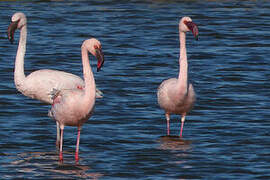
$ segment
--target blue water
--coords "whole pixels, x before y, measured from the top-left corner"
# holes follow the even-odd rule
[[[0,131],[1,179],[14,179],[18,178],[35,179],[270,179],[270,174],[270,125],[269,62],[270,32],[270,3],[266,1],[188,1],[136,0],[127,2],[110,0],[104,1],[38,1],[0,1],[0,78]],[[64,164],[58,163],[58,152],[55,146],[55,122],[46,115],[50,106],[24,96],[17,91],[13,82],[13,70],[19,36],[19,31],[15,35],[15,44],[9,44],[6,33],[12,14],[19,11],[24,12],[28,19],[27,49],[25,59],[25,70],[26,74],[39,69],[49,68],[62,70],[82,76],[80,48],[82,41],[94,36],[101,41],[105,59],[104,67],[101,72],[95,74],[97,86],[104,94],[104,98],[97,100],[94,114],[82,127],[80,149],[80,161],[76,165],[74,157],[77,129],[73,127],[66,127],[64,139]],[[166,137],[166,122],[164,113],[157,104],[156,91],[162,80],[177,76],[179,52],[178,23],[182,16],[190,16],[199,28],[199,41],[195,41],[191,33],[187,34],[187,47],[189,66],[189,76],[197,95],[197,100],[193,109],[187,116],[183,132],[184,140]],[[171,122],[171,133],[178,136],[180,125],[180,116],[173,115]],[[92,66],[97,67],[94,60]]]

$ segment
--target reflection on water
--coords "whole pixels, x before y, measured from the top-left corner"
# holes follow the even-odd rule
[[[183,139],[178,136],[173,136],[169,135],[171,136],[161,136],[159,140],[160,144],[159,148],[162,150],[168,150],[174,153],[175,158],[169,162],[169,163],[178,165],[183,164],[186,162],[185,158],[189,156],[189,152],[190,152],[192,148],[191,145],[192,141]]]
[[[56,168],[51,170],[52,172],[68,175],[72,175],[76,177],[85,178],[90,179],[88,178],[94,179],[98,179],[103,176],[101,173],[87,173],[86,170],[87,172],[90,168],[87,166],[82,165],[78,165],[62,164]]]
[[[66,158],[66,162],[71,162],[69,163],[57,163],[58,161],[58,154],[54,152],[30,152],[26,153],[21,153],[16,156],[17,157],[11,156],[10,155],[11,159],[16,159],[2,166],[7,168],[9,167],[16,168],[18,172],[24,173],[20,177],[17,173],[16,178],[22,177],[21,178],[25,177],[27,173],[29,173],[34,177],[46,176],[46,177],[53,172],[53,177],[51,178],[63,178],[63,175],[69,175],[69,177],[79,178],[94,179],[98,179],[103,176],[103,174],[96,172],[91,172],[91,168],[88,166],[79,164],[74,162],[74,164],[72,163],[73,161]],[[4,178],[10,178],[15,177],[12,175],[8,176],[7,174]],[[72,154],[71,152],[68,154]],[[69,152],[64,152],[67,153]]]
[[[40,0],[34,2],[9,2],[1,3],[0,20],[0,42],[1,46],[0,57],[0,150],[1,160],[0,179],[26,178],[31,179],[93,179],[97,178],[114,179],[270,179],[269,157],[270,141],[269,136],[270,98],[269,94],[270,84],[269,58],[270,36],[269,32],[270,2],[248,1],[181,1],[171,0],[166,2],[162,0],[142,1],[137,0],[122,2],[113,0],[101,1],[76,1],[54,2],[47,0]],[[44,68],[61,70],[82,76],[81,53],[81,42],[91,36],[99,38],[102,42],[106,59],[106,66],[101,73],[94,73],[97,85],[106,97],[97,100],[94,115],[84,126],[80,149],[80,165],[75,164],[74,151],[76,128],[66,128],[65,149],[72,149],[64,153],[64,164],[58,164],[58,154],[55,150],[55,122],[46,116],[49,107],[35,100],[26,97],[17,91],[14,85],[14,60],[16,56],[17,45],[8,43],[6,32],[12,13],[22,11],[27,15],[29,32],[27,38],[27,49],[25,59],[25,74]],[[159,137],[167,130],[163,112],[157,105],[156,90],[162,80],[172,77],[176,77],[178,72],[179,44],[178,21],[182,15],[188,15],[198,24],[200,33],[200,42],[194,42],[191,33],[187,34],[187,52],[189,63],[189,79],[196,89],[197,101],[193,110],[189,113],[184,138],[192,139],[192,141],[175,137]],[[179,119],[172,117],[172,130],[178,133]],[[96,68],[96,62],[90,57],[91,64]],[[19,40],[19,31],[15,35]]]
[[[191,149],[191,145],[192,141],[190,140],[186,140],[177,136],[173,136],[169,135],[171,136],[161,136],[159,140],[160,144],[160,149],[165,150],[171,150],[186,151]]]

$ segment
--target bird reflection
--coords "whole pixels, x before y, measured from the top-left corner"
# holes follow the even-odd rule
[[[102,177],[104,175],[103,174],[96,172],[90,172],[93,171],[90,167],[85,165],[81,165],[77,163],[59,163],[58,165],[58,157],[55,152],[29,152],[25,153],[21,153],[16,155],[15,159],[13,155],[12,159],[13,160],[9,163],[5,165],[9,167],[15,166],[18,171],[18,172],[31,173],[34,177],[36,173],[36,175],[39,176],[41,175],[47,177],[49,172],[49,177],[56,179],[63,177],[64,174],[66,176],[64,177],[69,177],[77,179],[78,178],[94,179],[98,179]],[[74,154],[72,153],[70,152],[70,154]],[[70,161],[68,162],[72,162],[74,161]]]
[[[179,136],[174,136],[168,135],[166,136],[161,136],[159,139],[160,145],[160,149],[165,150],[172,150],[187,151],[191,149],[191,140],[184,140],[183,138],[179,138]]]
[[[87,170],[89,170],[89,167],[87,166],[80,165],[64,164],[59,165],[59,166],[52,170],[52,172],[68,175],[73,175],[77,177],[84,178],[98,179],[103,176],[101,173],[86,173]]]

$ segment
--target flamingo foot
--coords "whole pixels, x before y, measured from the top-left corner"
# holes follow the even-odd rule
[[[62,163],[63,163],[63,155],[61,151],[59,154],[59,162]]]
[[[183,125],[183,123],[181,123],[180,138],[182,138]]]
[[[78,162],[79,160],[79,153],[77,151],[75,154],[75,161]]]

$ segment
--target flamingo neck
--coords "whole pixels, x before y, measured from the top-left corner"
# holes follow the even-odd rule
[[[85,87],[84,92],[85,100],[94,99],[95,99],[95,92],[96,88],[94,76],[90,66],[88,54],[88,50],[84,47],[82,47],[81,51],[82,55],[83,73],[85,83]]]
[[[27,30],[27,26],[25,25],[21,28],[20,33],[20,38],[18,47],[17,52],[15,63],[14,78],[15,84],[17,88],[17,89],[21,89],[20,88],[26,77],[25,78],[24,69],[24,60],[26,49]]]
[[[184,87],[186,90],[188,86],[188,64],[187,60],[186,45],[186,35],[185,33],[180,31],[179,35],[180,37],[180,51],[179,64],[180,66],[179,70],[178,83],[179,89],[180,87],[182,91]]]

